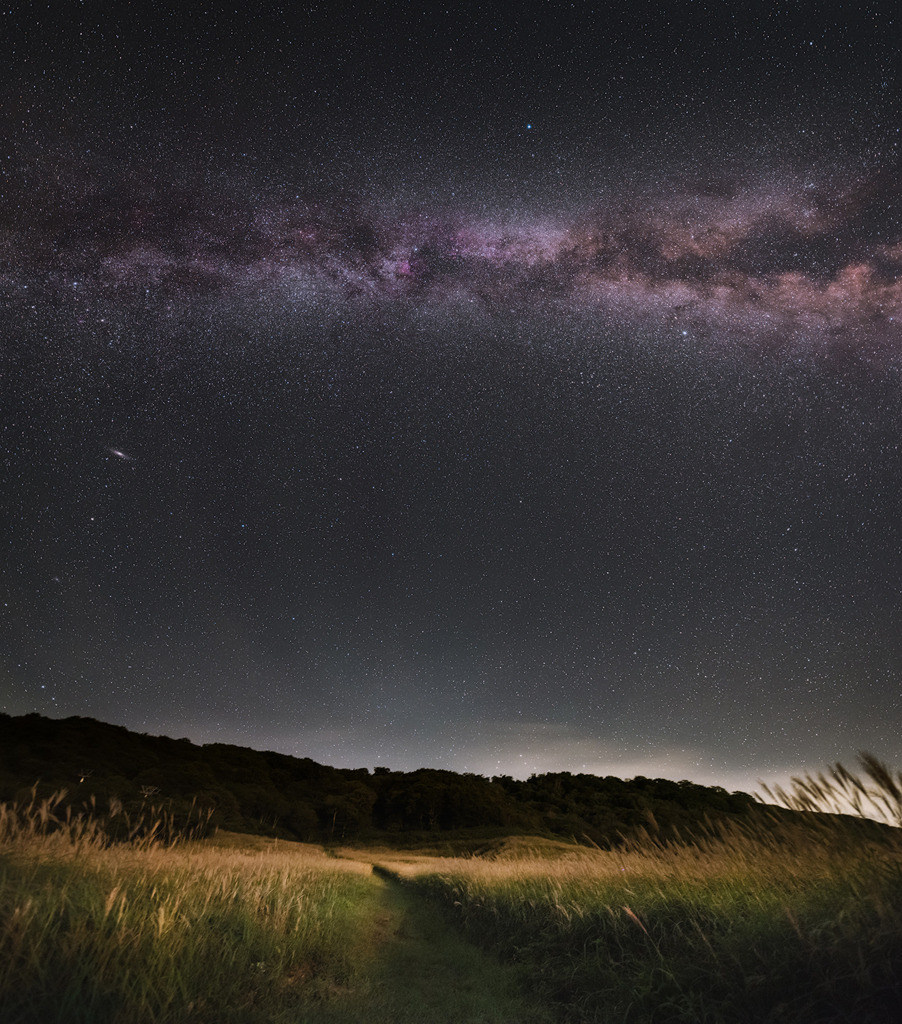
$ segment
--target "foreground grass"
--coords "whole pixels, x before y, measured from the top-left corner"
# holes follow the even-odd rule
[[[827,819],[804,827],[764,819],[686,844],[660,844],[651,835],[614,853],[543,843],[532,849],[522,840],[488,858],[424,863],[411,858],[392,864],[418,892],[443,908],[465,935],[503,959],[528,966],[534,997],[556,1001],[562,1020],[586,1022],[728,1022],[732,1024],[831,1022],[888,1024],[902,1020],[902,849],[893,836],[863,840],[861,831]]]
[[[525,966],[504,964],[464,938],[414,890],[378,870],[374,877],[382,895],[371,933],[371,958],[365,977],[358,975],[358,983],[330,999],[308,1007],[302,1018],[303,1024],[554,1024],[557,1018],[553,1008],[528,990]]]
[[[131,1022],[299,1019],[277,1015],[339,991],[358,970],[360,938],[373,914],[376,898],[368,866],[328,859],[320,848],[289,845],[232,849],[193,843],[168,848],[150,843],[108,847],[85,823],[46,835],[20,814],[19,827],[11,826],[7,810],[5,841],[0,846],[0,1018],[6,1024]]]
[[[715,1024],[897,1024],[902,1018],[902,843],[899,830],[813,812],[791,820],[766,814],[683,841],[661,841],[652,830],[610,852],[528,836],[487,842],[465,857],[442,857],[430,852],[344,849],[329,856],[320,848],[253,838],[171,843],[163,829],[128,826],[126,843],[108,844],[109,823],[92,816],[57,821],[51,803],[36,808],[0,808],[0,1020],[5,1024],[150,1024],[230,1021],[305,1024],[548,1024],[552,1019],[589,1024]],[[794,794],[778,794],[798,810],[881,807],[886,822],[902,823],[902,779],[865,760],[875,791],[847,772],[798,784]]]
[[[153,831],[126,844],[109,845],[102,827],[110,824],[94,816],[60,821],[46,802],[38,808],[0,808],[0,1021],[4,1024],[156,1024],[164,1022],[291,1022],[295,1024],[550,1024],[554,1015],[524,996],[522,969],[502,965],[464,939],[425,903],[384,874],[374,874],[370,862],[329,856],[320,847],[223,834],[202,842],[161,843]]]

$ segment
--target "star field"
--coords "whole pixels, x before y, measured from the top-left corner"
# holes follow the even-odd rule
[[[450,10],[433,16],[366,11],[337,31],[324,10],[267,15],[242,26],[228,13],[147,15],[127,24],[80,14],[7,22],[0,230],[2,534],[1,711],[89,715],[143,731],[280,750],[339,766],[442,767],[490,775],[565,770],[675,778],[745,789],[869,751],[898,764],[902,684],[902,197],[893,23],[868,10],[818,26],[773,7],[766,16],[687,6],[683,18],[567,10],[511,25]]]

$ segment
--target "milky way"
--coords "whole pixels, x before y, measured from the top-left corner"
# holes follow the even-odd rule
[[[245,292],[297,301],[329,297],[337,301],[395,303],[401,306],[472,304],[486,312],[576,309],[678,332],[762,339],[817,338],[845,345],[894,345],[902,318],[902,181],[894,168],[828,185],[786,178],[766,186],[736,185],[719,195],[696,194],[676,184],[652,194],[610,195],[565,216],[525,208],[476,217],[454,208],[382,214],[378,203],[349,195],[311,197],[302,193],[255,201],[233,189],[231,198],[216,200],[199,189],[147,180],[82,185],[68,189],[65,202],[50,190],[24,201],[4,236],[2,281],[7,299],[21,303],[50,292],[74,305],[100,295],[126,302],[149,294],[181,302]]]

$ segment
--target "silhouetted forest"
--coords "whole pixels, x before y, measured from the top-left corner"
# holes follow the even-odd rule
[[[522,781],[506,776],[487,777],[426,768],[404,773],[386,767],[339,769],[283,754],[218,743],[197,745],[186,739],[150,736],[88,718],[72,717],[56,721],[36,714],[14,717],[0,714],[0,800],[27,801],[36,782],[40,798],[60,789],[67,790],[66,802],[78,809],[118,798],[130,814],[163,807],[176,821],[188,819],[191,807],[211,810],[210,826],[303,841],[378,840],[403,844],[468,830],[481,830],[486,834],[546,834],[609,847],[642,828],[655,827],[663,836],[690,833],[703,822],[746,816],[756,804],[750,795],[688,782],[637,777],[630,780],[564,772],[535,775]]]

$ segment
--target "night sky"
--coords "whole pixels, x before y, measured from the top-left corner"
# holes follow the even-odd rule
[[[488,775],[564,771],[691,780],[745,790],[869,752],[902,767],[902,20],[875,6],[760,3],[643,6],[520,5],[509,15],[474,6],[289,5],[266,12],[158,4],[147,16],[124,4],[16,5],[0,21],[0,711],[91,716],[143,732],[277,750],[341,767],[444,768]]]

